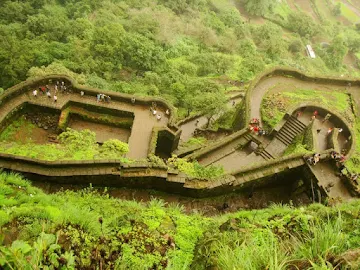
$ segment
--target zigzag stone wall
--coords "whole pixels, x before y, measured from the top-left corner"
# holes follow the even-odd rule
[[[5,154],[0,154],[0,167],[9,170],[23,173],[31,179],[54,181],[61,183],[72,183],[85,184],[90,183],[108,186],[126,186],[157,189],[197,197],[210,196],[243,189],[252,186],[263,186],[276,181],[281,176],[294,172],[298,173],[305,164],[302,156],[295,156],[285,157],[240,169],[232,174],[221,177],[217,180],[211,181],[193,179],[181,173],[147,163],[139,164],[123,164],[118,160],[65,161],[44,161]],[[1,106],[27,91],[40,84],[46,84],[51,80],[63,80],[72,85],[73,91],[77,92],[84,91],[86,95],[95,95],[100,92],[111,95],[113,100],[129,102],[132,96],[90,88],[78,85],[73,79],[66,76],[51,75],[41,78],[32,79],[19,84],[7,90],[4,95],[0,97]],[[301,73],[296,70],[275,68],[258,76],[251,84],[243,104],[239,108],[243,114],[237,118],[245,121],[236,128],[245,127],[250,118],[249,111],[249,106],[251,91],[262,78],[274,75],[289,75],[304,80],[314,81],[331,84],[345,85],[350,82],[354,85],[360,85],[360,80],[348,80],[328,77],[324,78],[320,77],[314,78]],[[154,128],[149,150],[150,154],[156,152],[157,136],[165,130],[174,138],[174,145],[177,145],[181,132],[175,123],[176,117],[176,109],[162,99],[155,99],[160,106],[170,109],[171,114],[168,126],[162,129]],[[193,155],[194,158],[207,154],[238,137],[246,133],[245,129],[223,139],[215,145],[209,147]],[[141,104],[150,105],[154,99],[146,98],[138,98],[137,102]],[[4,125],[12,116],[8,115],[0,125]],[[14,107],[12,112],[17,112]],[[324,152],[325,157],[329,152]]]

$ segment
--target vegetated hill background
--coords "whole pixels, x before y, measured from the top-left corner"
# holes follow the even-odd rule
[[[179,112],[182,117],[193,111],[202,111],[201,103],[212,100],[237,86],[227,84],[228,80],[247,81],[266,68],[279,65],[297,68],[312,74],[359,75],[360,33],[360,0],[347,1],[313,0],[302,1],[288,0],[157,0],[25,0],[21,1],[0,1],[0,87],[5,89],[27,78],[48,73],[67,73],[73,76],[81,83],[100,88],[143,95],[160,95],[180,108]],[[305,44],[312,44],[317,55],[317,59],[309,59],[305,52]]]

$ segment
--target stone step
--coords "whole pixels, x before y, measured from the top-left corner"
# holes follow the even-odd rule
[[[308,126],[307,125],[300,121],[296,118],[293,116],[292,116],[288,119],[293,122],[294,122],[300,127],[303,129],[304,129]]]
[[[286,145],[292,144],[290,143],[293,141],[286,136],[282,134],[278,133],[276,136],[276,140],[277,139],[282,142]]]
[[[263,149],[260,153],[260,157],[261,156],[266,160],[274,159],[274,158],[270,153],[265,150],[267,149]]]
[[[264,160],[268,160],[271,159],[267,156],[262,152],[261,151],[260,155]]]
[[[244,138],[247,140],[251,141],[252,140],[252,136],[250,134],[246,134],[245,136],[244,134]]]
[[[288,129],[282,129],[278,134],[278,135],[282,135],[283,137],[287,138],[291,141],[297,134],[292,131]]]
[[[289,129],[285,129],[284,131],[283,129],[284,135],[287,135],[285,136],[289,137],[289,139],[293,140],[293,138],[294,138],[299,134],[301,133],[297,132],[292,131],[294,130]]]
[[[282,133],[286,135],[291,137],[295,137],[295,136],[300,133],[296,131],[288,126],[285,126],[285,127],[281,129],[279,133]]]
[[[298,124],[297,122],[293,121],[287,121],[286,123],[289,127],[293,128],[296,132],[301,133],[304,129],[304,127],[299,125]]]
[[[296,134],[297,134],[301,133],[304,129],[301,127],[297,125],[295,125],[297,124],[291,121],[287,121],[289,122],[286,122],[285,127],[286,127],[293,130]]]

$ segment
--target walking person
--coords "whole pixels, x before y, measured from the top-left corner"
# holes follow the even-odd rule
[[[45,92],[45,87],[39,87],[39,92],[41,92],[44,96]]]
[[[54,102],[57,103],[57,95],[55,93],[54,98]]]
[[[331,114],[327,113],[323,120],[323,123],[329,120],[331,116]]]
[[[296,112],[296,118],[299,118],[301,116],[302,112],[300,110]]]
[[[33,90],[33,96],[36,97],[37,97],[37,90],[35,90],[37,89]]]
[[[313,113],[312,118],[311,116],[311,121],[314,121],[316,118],[318,114],[318,112],[316,109]]]
[[[51,98],[51,94],[49,90],[47,93],[46,91],[46,94],[48,98]]]

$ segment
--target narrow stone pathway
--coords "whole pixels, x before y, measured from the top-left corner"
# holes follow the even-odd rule
[[[257,118],[261,120],[261,103],[263,98],[266,93],[276,93],[286,91],[291,91],[297,89],[308,89],[324,91],[332,91],[345,90],[346,88],[345,86],[331,85],[327,84],[323,84],[306,81],[299,80],[299,79],[280,76],[274,76],[272,77],[266,77],[261,80],[255,87],[252,91],[251,96],[251,101],[250,112],[251,118]],[[347,91],[353,92],[357,92],[357,96],[360,96],[360,87],[353,86]]]
[[[336,171],[334,167],[327,161],[323,162],[320,162],[314,166],[310,166],[310,168],[319,181],[319,185],[323,187],[324,189],[328,189],[328,194],[330,198],[340,198],[343,200],[348,200],[352,198],[351,194],[349,192],[346,187],[341,180],[339,176],[336,175]]]
[[[32,104],[61,110],[70,101],[76,102],[109,108],[121,111],[133,112],[135,116],[128,143],[130,150],[126,157],[135,159],[139,159],[147,157],[153,127],[163,127],[168,125],[168,119],[163,108],[159,108],[158,111],[162,116],[161,120],[157,120],[155,116],[153,116],[147,106],[137,104],[133,105],[129,103],[117,101],[111,101],[110,103],[100,102],[96,102],[96,96],[86,96],[81,97],[79,93],[64,93],[58,92],[58,99],[56,104],[52,98],[49,99],[46,95],[39,93],[37,97],[33,97],[32,90],[22,94],[0,106],[0,122],[4,120],[7,115],[16,107],[26,102]],[[50,85],[51,92],[52,96],[54,92],[54,85]]]
[[[192,137],[195,130],[195,129],[203,127],[207,124],[207,118],[204,116],[199,116],[199,117],[192,119],[192,120],[180,125],[179,127],[182,131],[181,136],[180,138],[182,142],[186,142],[187,141]],[[227,103],[227,108],[231,108],[235,106],[244,98],[241,97],[233,97],[231,96],[235,94],[233,93],[229,93],[230,98]],[[222,114],[215,116],[212,121],[213,121],[220,117],[221,115]],[[196,122],[199,121],[198,123]]]

